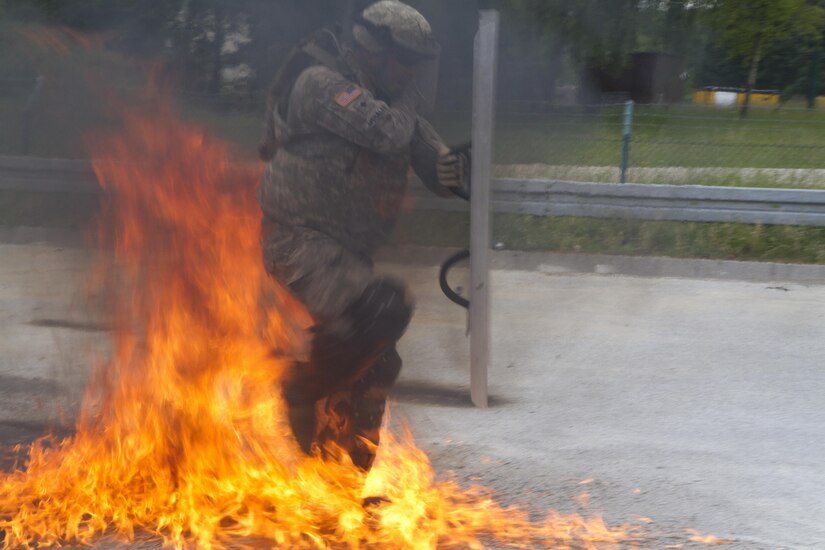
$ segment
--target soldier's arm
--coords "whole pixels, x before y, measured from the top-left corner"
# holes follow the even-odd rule
[[[405,150],[409,145],[416,127],[415,98],[411,94],[407,94],[391,105],[377,99],[367,90],[325,67],[317,66],[306,70],[297,80],[290,98],[290,111],[294,110],[302,122],[318,126],[360,146],[381,153],[393,153]]]
[[[419,116],[417,119],[416,128],[411,141],[411,164],[416,174],[429,190],[442,197],[452,197],[452,192],[447,188],[439,183],[437,168],[439,157],[449,153],[449,149],[429,122]]]

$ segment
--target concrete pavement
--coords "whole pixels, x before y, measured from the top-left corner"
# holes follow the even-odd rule
[[[406,362],[395,395],[394,418],[406,417],[439,472],[454,471],[459,479],[493,487],[502,500],[567,511],[581,510],[575,497],[586,491],[590,496],[590,509],[613,523],[633,522],[637,516],[650,517],[653,549],[686,542],[685,528],[737,539],[729,548],[764,550],[825,548],[825,428],[825,368],[825,286],[790,282],[747,282],[580,273],[545,262],[542,270],[495,269],[493,276],[493,360],[490,374],[491,408],[481,411],[470,406],[465,314],[439,294],[436,267],[386,262],[381,268],[408,278],[419,300],[415,319],[399,349]],[[87,256],[81,249],[32,244],[0,244],[0,443],[30,438],[44,421],[77,407],[90,355],[105,353],[106,338],[86,309],[83,285]]]
[[[437,394],[428,399],[404,398],[403,388],[449,387],[466,397],[468,381],[466,346],[456,347],[463,337],[463,318],[432,291],[422,298],[418,318],[400,351],[407,361],[401,384],[401,412],[410,417],[422,444],[440,467],[474,474],[512,501],[528,500],[555,508],[575,510],[574,496],[589,491],[592,510],[602,511],[610,521],[625,522],[637,515],[653,518],[660,533],[677,533],[688,527],[739,540],[738,548],[825,548],[825,470],[821,458],[825,450],[824,373],[821,359],[825,353],[825,286],[567,274],[558,275],[500,270],[494,273],[493,361],[489,379],[494,406],[487,410],[457,407],[458,399],[439,408]],[[436,272],[416,272],[416,288],[425,288]]]

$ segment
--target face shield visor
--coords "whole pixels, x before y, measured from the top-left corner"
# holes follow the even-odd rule
[[[434,110],[437,94],[440,56],[440,47],[431,36],[428,36],[425,44],[418,48],[414,48],[410,45],[402,44],[394,37],[390,29],[373,25],[360,19],[353,28],[353,34],[356,42],[370,51],[382,51],[391,55],[401,64],[408,67],[414,67],[414,83],[420,95],[418,107],[418,112],[424,114],[430,113]]]
[[[415,83],[420,95],[420,99],[418,111],[423,114],[427,114],[432,113],[435,108],[437,95],[440,55],[421,61],[416,65],[415,74]]]

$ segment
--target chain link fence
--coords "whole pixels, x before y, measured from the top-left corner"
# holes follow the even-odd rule
[[[640,183],[687,184],[770,187],[825,188],[825,110],[791,106],[752,109],[747,119],[740,118],[737,108],[685,104],[677,105],[635,105],[631,122],[626,181]],[[517,101],[499,102],[497,109],[495,152],[495,176],[604,182],[620,182],[621,174],[625,102],[621,96],[599,105],[558,105],[545,102]],[[81,158],[86,155],[84,137],[98,128],[117,124],[116,115],[100,97],[124,96],[131,102],[157,103],[159,96],[138,88],[116,88],[99,96],[77,86],[40,78],[0,79],[0,155]],[[234,144],[240,156],[254,157],[261,134],[264,91],[240,94],[218,94],[178,91],[171,98],[180,114]],[[429,116],[451,145],[467,142],[472,118],[469,101],[441,101],[438,110]]]
[[[627,158],[627,181],[641,183],[720,185],[733,186],[825,188],[825,111],[785,106],[778,108],[752,108],[748,118],[740,118],[738,108],[683,104],[679,105],[635,105],[629,127],[630,137]],[[581,181],[618,182],[621,176],[625,102],[583,106],[553,106],[542,104],[501,104],[498,112],[497,153],[498,175]]]
[[[226,93],[220,94],[192,91],[153,91],[147,86],[128,86],[88,79],[62,81],[41,77],[31,78],[0,78],[0,156],[30,156],[50,158],[86,158],[88,154],[86,140],[98,131],[119,126],[123,111],[136,107],[151,110],[161,104],[173,104],[175,111],[194,124],[204,127],[207,132],[230,142],[242,157],[256,155],[257,146],[261,137],[265,92]]]

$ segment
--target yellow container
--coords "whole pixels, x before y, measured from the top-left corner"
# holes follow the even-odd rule
[[[694,92],[693,97],[693,103],[700,105],[714,105],[714,92],[706,90],[699,90]]]
[[[755,106],[762,105],[778,105],[779,103],[780,95],[776,93],[751,93],[750,104]],[[745,101],[746,94],[743,92],[737,94],[737,103],[741,105]]]

